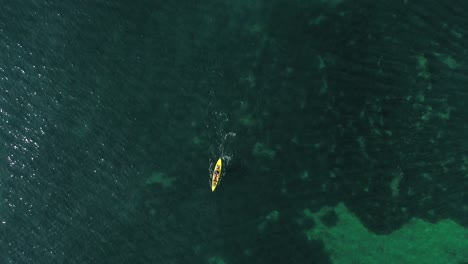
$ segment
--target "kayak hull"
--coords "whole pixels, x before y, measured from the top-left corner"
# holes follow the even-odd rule
[[[216,164],[212,174],[211,177],[211,188],[213,193],[219,183],[220,179],[221,179],[222,167],[222,162],[221,158],[219,158]]]

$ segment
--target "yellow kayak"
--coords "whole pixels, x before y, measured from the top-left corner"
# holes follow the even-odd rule
[[[212,174],[211,181],[211,185],[212,191],[213,193],[218,184],[221,178],[222,166],[222,162],[221,158],[219,158],[215,166],[214,170]]]

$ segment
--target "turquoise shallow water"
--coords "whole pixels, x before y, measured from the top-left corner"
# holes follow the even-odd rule
[[[467,201],[468,176],[466,88],[468,78],[466,5],[426,1],[424,5],[409,1],[361,1],[232,1],[133,2],[81,1],[66,4],[59,1],[25,1],[3,4],[0,20],[0,263],[384,263],[463,263],[468,260],[466,239],[468,222]],[[208,177],[213,164],[220,155],[226,161],[221,185],[211,194]],[[428,230],[438,238],[427,237]]]

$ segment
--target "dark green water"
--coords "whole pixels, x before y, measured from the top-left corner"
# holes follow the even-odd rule
[[[8,1],[1,6],[0,20],[0,263],[211,263],[467,263],[468,189],[468,18],[468,5],[461,1],[229,1],[26,1]],[[209,189],[210,168],[220,155],[226,161],[221,184],[213,194]],[[337,205],[344,204],[367,233],[347,231],[350,226]],[[317,220],[303,211],[316,213],[323,208],[336,208]],[[414,219],[425,221],[422,230],[412,225]],[[451,226],[445,231],[439,223],[450,220]],[[334,228],[343,230],[344,236],[333,233]],[[308,236],[310,230],[319,232],[315,237]]]

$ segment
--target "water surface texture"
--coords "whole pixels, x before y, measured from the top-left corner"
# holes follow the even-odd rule
[[[3,2],[0,14],[0,263],[157,263],[161,264],[312,263],[468,263],[468,89],[468,5],[461,1],[352,1],[348,0],[198,1],[25,1]],[[212,194],[209,181],[213,165],[220,156],[224,162],[222,181]]]

